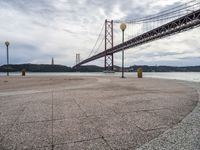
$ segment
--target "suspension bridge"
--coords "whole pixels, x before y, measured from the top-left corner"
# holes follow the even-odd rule
[[[88,57],[79,63],[74,66],[75,67],[82,65],[100,58],[104,57],[104,65],[105,71],[113,71],[114,63],[114,54],[121,51],[145,44],[145,43],[154,41],[169,36],[195,28],[200,26],[200,0],[193,0],[186,3],[177,6],[167,10],[162,11],[155,15],[152,15],[135,19],[125,20],[105,20],[97,39]],[[117,30],[122,22],[127,24],[128,27],[126,31],[126,41],[122,43],[120,40],[121,35],[121,31]]]

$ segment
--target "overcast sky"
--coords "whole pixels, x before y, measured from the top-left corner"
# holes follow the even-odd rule
[[[61,64],[69,66],[73,66],[75,63],[75,54],[80,53],[82,59],[88,56],[95,42],[101,27],[105,19],[130,19],[144,16],[154,14],[180,4],[184,2],[182,0],[119,0],[0,0],[0,65],[5,64],[6,60],[6,52],[4,43],[6,40],[10,41],[10,63],[14,64],[25,63],[35,63],[39,64],[43,63],[48,64],[51,62],[51,58],[54,57],[56,64]],[[136,64],[159,65],[173,65],[177,66],[192,65],[200,65],[200,27],[165,39],[146,44],[142,46],[125,51],[126,58],[125,61],[127,66]],[[115,54],[115,65],[121,65],[121,53]],[[89,64],[103,65],[103,60],[100,59]]]

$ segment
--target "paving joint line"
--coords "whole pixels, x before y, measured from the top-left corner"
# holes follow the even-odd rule
[[[166,110],[164,109],[169,110],[171,110],[169,108],[165,107],[166,108],[153,109],[145,109],[133,111],[121,112],[117,112],[117,114],[127,114],[135,112],[149,112],[159,110]]]
[[[53,107],[54,109],[53,105],[53,101],[54,97],[53,98],[54,94],[53,96],[53,89],[51,95],[52,93],[51,97],[52,95],[52,117],[51,115],[52,119],[51,117],[52,121],[51,120],[52,124],[52,128],[51,132],[52,136],[51,143],[51,149],[54,150],[54,144],[53,137],[54,139],[53,132],[53,121],[54,123],[53,118],[53,113],[54,115]]]
[[[75,103],[83,113],[86,117],[87,119],[88,117],[88,116],[86,112],[85,112],[77,102],[75,98],[73,98],[73,100]]]
[[[90,141],[100,139],[103,137],[95,137],[97,138],[88,139],[75,141],[72,141],[64,143],[59,143],[54,145],[54,146],[59,145],[65,145],[70,144],[74,143],[72,144],[78,143]]]
[[[108,142],[104,137],[104,136],[101,137],[102,139],[106,144],[109,148],[110,150],[114,150],[113,149]]]
[[[156,130],[165,129],[169,129],[171,127],[163,127],[151,129],[143,129],[134,123],[134,124],[137,128],[143,132],[153,131]]]
[[[96,130],[100,136],[109,148],[112,150],[111,146],[110,146],[103,136],[100,132],[98,128],[95,127]],[[87,119],[88,118],[89,118],[85,111],[82,110],[82,109],[75,99],[74,97],[75,104],[76,103],[81,110],[85,113]],[[93,121],[89,120],[89,122],[93,124]]]

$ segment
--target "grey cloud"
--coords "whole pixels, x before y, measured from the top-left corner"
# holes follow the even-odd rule
[[[57,57],[56,60],[68,65],[73,65],[76,51],[81,52],[81,57],[88,56],[90,49],[93,45],[98,35],[101,26],[105,19],[112,19],[112,17],[115,6],[119,6],[119,11],[125,14],[125,17],[120,19],[132,19],[149,15],[171,8],[178,5],[183,2],[177,2],[171,5],[163,6],[151,5],[157,1],[149,0],[145,1],[133,0],[92,0],[20,0],[0,0],[0,13],[2,12],[11,16],[13,21],[6,25],[7,18],[0,16],[1,21],[0,28],[0,40],[17,38],[15,45],[12,46],[12,61],[15,63],[22,62],[46,60],[47,63],[52,56]],[[148,53],[144,54],[139,51],[138,56],[141,55],[148,57],[169,56],[183,55],[179,52],[162,52],[163,46],[162,44],[158,44],[158,46],[154,46],[155,50],[159,48],[161,52],[155,53]],[[184,43],[189,45],[196,51],[200,46],[194,42],[187,41],[185,37],[176,43],[180,44]],[[115,38],[115,44],[118,40],[121,41],[121,33],[117,25],[114,30],[116,35]],[[0,64],[4,63],[5,50],[0,53]],[[194,39],[198,39],[198,35],[194,36],[190,34],[188,37]],[[147,48],[150,46],[148,44],[147,47],[143,46],[142,49],[135,48],[140,51]],[[105,14],[100,13],[100,10],[104,10]],[[99,65],[102,61],[97,61]],[[96,61],[92,63],[96,64]],[[128,63],[132,63],[130,60]],[[169,46],[169,48],[173,46]]]
[[[64,31],[71,34],[75,34],[77,33],[70,31],[72,30],[67,29],[63,29],[63,31]]]
[[[27,14],[27,13],[29,14],[33,13],[37,13],[41,15],[47,13],[53,13],[55,9],[52,4],[51,1],[46,0],[34,1],[30,0],[32,1],[22,0],[14,0],[10,1],[6,0],[1,0],[0,4],[4,6],[5,7],[9,7],[7,8],[11,7],[18,10],[23,12]]]
[[[194,66],[199,65],[199,59],[194,59],[196,60],[189,60],[191,61],[186,60],[182,60],[166,61],[136,61],[130,65],[134,64],[141,65],[161,65],[166,66],[164,65],[173,66]]]
[[[179,57],[179,59],[186,60],[199,59],[200,59],[200,56],[187,56],[185,57]]]
[[[32,24],[37,25],[41,27],[48,27],[50,25],[46,24],[43,24],[45,23],[39,22],[34,20],[33,22],[32,20]]]
[[[38,48],[33,45],[26,44],[22,43],[11,43],[10,47],[9,45],[10,62],[11,63],[23,63],[24,60],[26,62],[31,61],[31,60],[34,56],[35,54],[39,54],[37,49]],[[0,63],[3,64],[6,62],[6,51],[4,51],[4,53],[1,53],[0,56],[2,58]],[[4,48],[5,50],[5,47]]]
[[[171,56],[175,56],[185,54],[185,53],[171,52],[164,52],[160,51],[162,52],[149,53],[145,53],[145,57],[155,57],[160,56],[161,57],[166,56],[164,57]]]
[[[133,52],[130,56],[130,58],[137,58],[141,57],[148,58],[163,57],[176,56],[182,55],[184,54],[188,54],[184,52],[179,53],[181,52],[168,52],[160,51],[154,52],[150,52],[142,50],[136,52],[140,52],[138,53]]]
[[[180,5],[181,4],[182,4],[181,0],[180,2],[176,2],[171,5],[163,6],[165,7],[157,6],[152,6],[152,3],[148,2],[144,4],[146,5],[137,5],[131,4],[133,5],[128,5],[129,9],[129,12],[128,12],[126,17],[123,19],[128,20],[132,20],[137,19],[143,17],[149,16],[150,15],[154,15],[161,12],[175,7]],[[122,10],[127,9],[127,3],[125,3],[125,4],[122,8]],[[130,4],[132,3],[130,2],[129,2]]]

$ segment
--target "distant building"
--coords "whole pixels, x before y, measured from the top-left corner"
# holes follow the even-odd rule
[[[54,65],[54,58],[52,57],[51,65]]]
[[[76,54],[76,65],[80,63],[80,54]]]

